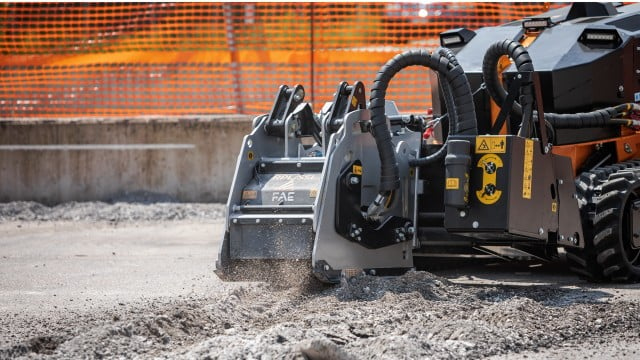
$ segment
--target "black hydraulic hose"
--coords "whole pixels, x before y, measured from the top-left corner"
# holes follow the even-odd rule
[[[449,84],[438,71],[437,74],[439,87],[442,91],[445,104],[448,115],[451,118],[457,118],[453,95]],[[436,50],[438,54],[447,58],[452,66],[459,66],[457,59],[452,51],[447,48],[441,47]],[[433,160],[438,159],[444,155],[446,148],[446,144],[442,144],[444,145],[435,153],[429,156]],[[453,121],[449,121],[449,134],[452,134],[455,130]],[[422,165],[426,165],[430,160],[422,160]]]
[[[531,72],[534,70],[532,62],[527,50],[520,44],[512,40],[505,40],[492,44],[486,52],[483,61],[482,71],[487,90],[489,94],[499,106],[503,103],[507,96],[507,92],[503,87],[500,75],[497,68],[500,58],[505,55],[509,56],[515,63],[516,67],[519,72],[529,71]],[[521,117],[522,114],[522,108],[520,104],[515,102],[513,106],[514,112]],[[528,86],[531,83],[523,85]]]
[[[505,55],[510,57],[514,62],[518,72],[533,72],[534,68],[530,57],[527,50],[520,44],[512,40],[504,40],[491,45],[484,56],[482,70],[487,90],[492,99],[500,106],[504,103],[507,93],[502,84],[501,77],[498,71],[497,66],[501,57]],[[585,113],[562,114],[552,113],[544,113],[544,118],[553,128],[576,129],[590,127],[599,127],[611,125],[610,119],[618,115],[620,111],[615,107],[609,107]],[[521,104],[516,101],[513,104],[512,112],[517,116],[522,116],[523,112]],[[524,83],[521,90],[523,94],[533,94],[533,83]],[[537,111],[533,111],[533,119],[537,118]]]
[[[385,101],[386,91],[391,80],[398,72],[407,67],[417,65],[428,67],[442,75],[450,88],[456,116],[449,117],[454,134],[468,134],[473,135],[477,134],[475,110],[469,84],[465,75],[460,66],[454,66],[448,58],[438,53],[430,53],[424,50],[410,50],[395,56],[382,67],[377,75],[372,88],[370,100],[371,120],[371,131],[377,146],[381,163],[380,195],[386,196],[392,191],[398,188],[400,184],[398,167],[389,130],[387,126],[385,112]]]
[[[448,48],[444,47],[441,47],[436,50],[438,54],[442,55],[448,59],[452,66],[457,66],[460,64],[459,63],[452,50]]]
[[[439,55],[445,58],[449,61],[449,68],[453,69],[457,67],[455,82],[461,84],[465,91],[464,95],[454,94],[450,81],[447,77],[448,72],[444,73],[437,71],[439,85],[442,91],[447,111],[447,115],[449,119],[449,135],[462,134],[457,125],[460,120],[457,113],[458,106],[455,104],[471,104],[470,108],[473,112],[473,128],[471,133],[464,134],[477,134],[477,126],[475,116],[475,106],[473,103],[473,96],[468,81],[465,74],[453,52],[447,48],[441,47],[435,52]],[[447,148],[446,143],[435,152],[427,157],[410,160],[409,166],[424,166],[443,157]]]

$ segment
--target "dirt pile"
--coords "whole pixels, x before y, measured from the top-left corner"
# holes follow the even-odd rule
[[[225,359],[250,358],[318,359],[407,358],[476,358],[502,354],[509,354],[592,341],[606,341],[614,338],[621,341],[635,341],[640,334],[640,304],[620,301],[610,301],[599,292],[549,287],[462,286],[425,272],[410,272],[402,276],[392,278],[360,276],[336,286],[312,290],[295,288],[283,290],[264,283],[224,283],[215,294],[182,300],[161,301],[156,300],[119,310],[106,311],[103,318],[91,321],[88,316],[75,319],[63,318],[55,320],[59,324],[64,323],[72,329],[66,333],[42,333],[59,342],[40,352],[42,356],[55,358],[116,357],[202,358]],[[34,339],[25,339],[14,346],[0,350],[0,358],[23,354]],[[28,354],[34,356],[33,346]]]

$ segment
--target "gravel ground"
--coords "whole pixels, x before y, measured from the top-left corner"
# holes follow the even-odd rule
[[[22,202],[0,203],[0,222],[19,221],[84,221],[117,223],[122,222],[151,221],[196,220],[203,221],[217,219],[223,217],[225,209],[224,204],[208,204],[165,202],[127,202],[119,199],[112,203],[100,202],[69,202],[50,207],[36,202]],[[137,196],[132,199],[146,199]]]
[[[640,358],[640,305],[637,285],[620,286],[627,296],[617,296],[619,288],[587,284],[568,275],[561,284],[534,285],[539,275],[533,270],[528,281],[519,285],[471,280],[459,281],[445,271],[428,272],[416,271],[397,277],[360,276],[335,286],[293,287],[285,289],[260,282],[223,283],[212,277],[210,288],[191,293],[159,297],[150,292],[144,298],[104,305],[98,309],[76,308],[43,315],[36,312],[0,313],[0,358],[105,358],[318,359],[398,359],[535,358]],[[29,231],[37,223],[80,219],[76,226],[90,228],[114,223],[125,231],[143,222],[220,222],[224,210],[222,205],[161,203],[139,204],[71,203],[50,208],[32,203],[0,204],[0,224],[24,226],[14,231]]]

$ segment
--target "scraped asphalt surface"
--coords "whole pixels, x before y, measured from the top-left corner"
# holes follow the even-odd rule
[[[35,203],[0,203],[0,358],[83,358],[340,359],[491,358],[495,359],[640,358],[640,286],[633,284],[590,284],[568,273],[564,263],[544,264],[531,263],[511,264],[497,262],[439,264],[432,272],[416,271],[390,278],[360,276],[334,286],[275,286],[268,282],[221,282],[212,271],[224,228],[222,204],[128,203],[68,203],[51,208]]]

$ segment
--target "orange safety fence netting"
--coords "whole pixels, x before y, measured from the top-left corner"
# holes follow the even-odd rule
[[[381,65],[395,54],[409,48],[437,48],[439,32],[458,27],[476,28],[499,24],[543,12],[561,4],[531,3],[395,3],[1,3],[0,11],[0,117],[64,117],[209,114],[216,113],[240,113],[255,114],[268,112],[279,84],[303,84],[316,109],[330,99],[340,81],[363,81],[368,88]],[[428,77],[424,69],[410,68],[395,79],[388,96],[398,102],[402,110],[423,113],[430,104]]]

